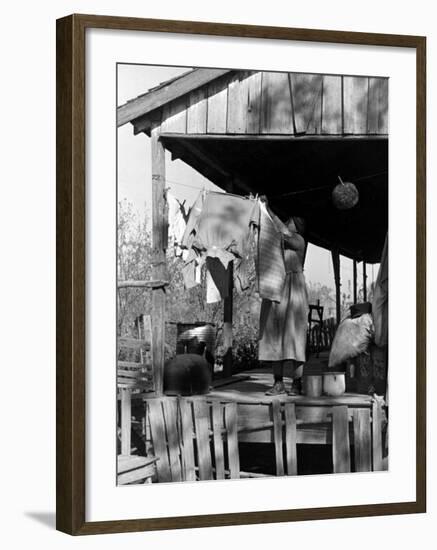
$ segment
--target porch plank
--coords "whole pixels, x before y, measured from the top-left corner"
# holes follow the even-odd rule
[[[196,481],[194,451],[193,435],[194,435],[191,403],[187,400],[183,398],[179,398],[179,405],[181,417],[182,443],[181,449],[182,457],[183,479],[186,481]]]
[[[157,470],[158,480],[161,482],[168,482],[172,481],[171,469],[167,449],[165,427],[161,400],[157,399],[153,399],[148,402],[149,417],[152,440],[154,451],[154,455],[159,459],[157,463]]]
[[[382,408],[380,400],[375,399],[372,406],[372,439],[373,461],[373,471],[379,471],[383,470],[382,449]]]
[[[177,403],[175,399],[170,399],[166,398],[163,402],[167,438],[172,481],[182,481],[182,477],[179,444],[179,432],[177,420]]]
[[[121,414],[120,418],[121,422],[121,455],[130,455],[131,451],[131,390],[128,388],[120,388],[121,400]]]
[[[280,401],[276,399],[272,401],[273,428],[274,434],[275,455],[276,463],[276,476],[284,476],[283,451],[283,446],[282,425]]]
[[[348,413],[347,406],[336,406],[332,408],[333,422],[333,433],[332,437],[333,441],[333,465],[334,473],[343,473],[350,472],[350,447],[349,434]]]
[[[197,448],[199,475],[200,480],[209,480],[213,479],[209,435],[208,406],[205,400],[194,400],[193,403]]]
[[[227,443],[230,477],[233,479],[240,477],[240,467],[239,454],[238,441],[237,418],[237,404],[233,402],[225,405],[224,411],[225,415],[225,423],[227,434]]]
[[[296,415],[294,403],[287,403],[284,405],[285,425],[286,456],[287,464],[287,475],[297,475],[297,446],[296,448],[297,440]]]
[[[224,453],[222,433],[223,419],[223,409],[219,401],[214,401],[212,404],[212,423],[213,435],[214,449],[215,461],[216,479],[225,479]]]
[[[372,470],[371,446],[371,426],[370,409],[357,409],[353,411],[354,446],[355,460],[355,471],[360,472],[368,472]]]

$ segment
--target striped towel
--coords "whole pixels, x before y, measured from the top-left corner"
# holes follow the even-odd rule
[[[284,258],[282,233],[280,232],[267,210],[264,204],[260,201],[258,229],[257,271],[258,291],[261,297],[274,302],[280,302],[286,277],[286,272]]]

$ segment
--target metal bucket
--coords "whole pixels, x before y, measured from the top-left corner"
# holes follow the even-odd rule
[[[176,354],[189,353],[203,354],[205,351],[205,356],[209,363],[214,363],[214,359],[216,338],[216,329],[213,323],[198,322],[196,323],[177,323],[177,337]]]
[[[341,395],[345,393],[346,384],[345,381],[345,372],[334,371],[330,372],[328,371],[323,374],[323,390],[326,395],[336,397]]]
[[[303,392],[305,396],[312,397],[319,397],[322,395],[323,383],[321,374],[308,374],[303,376]]]

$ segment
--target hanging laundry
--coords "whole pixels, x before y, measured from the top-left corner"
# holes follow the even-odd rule
[[[374,295],[372,303],[372,312],[375,329],[375,344],[380,347],[387,346],[388,342],[388,234],[386,237],[375,287]]]
[[[187,255],[184,264],[182,268],[182,273],[184,284],[186,289],[190,289],[201,283],[201,273],[202,267],[204,263],[204,258],[193,249],[189,251],[184,251]]]
[[[230,272],[229,263],[225,268],[222,262],[218,257],[206,257],[206,265],[208,272],[212,279],[216,288],[217,288],[222,299],[226,299],[229,295],[229,290],[230,286],[229,282]]]
[[[226,273],[230,262],[234,260],[234,272],[238,282],[237,289],[243,289],[247,284],[247,270],[243,261],[247,261],[249,242],[253,221],[259,219],[258,211],[259,205],[257,200],[236,195],[206,191],[202,191],[193,205],[181,243],[184,248],[195,250],[203,257],[207,259],[207,266],[215,285],[219,289],[221,298],[226,297],[229,291],[228,277]],[[210,295],[214,295],[211,290]]]
[[[206,300],[208,304],[213,303],[220,302],[222,299],[220,292],[215,283],[210,272],[206,269]]]
[[[242,257],[249,237],[250,225],[258,208],[258,202],[254,199],[247,198],[231,194],[208,191],[202,191],[192,207],[185,232],[181,244],[188,249],[194,246],[204,251],[206,256],[218,257],[226,268],[229,262],[236,257]]]
[[[174,195],[167,191],[168,214],[169,226],[169,236],[172,240],[176,257],[181,257],[185,255],[180,245],[186,228],[186,220],[187,216],[185,210],[184,204],[179,201]]]
[[[284,258],[283,235],[281,229],[278,225],[283,223],[278,218],[273,219],[269,213],[264,203],[260,202],[259,213],[259,217],[256,223],[258,230],[257,259],[256,263],[258,291],[261,298],[276,302],[281,301],[286,276],[286,272]]]

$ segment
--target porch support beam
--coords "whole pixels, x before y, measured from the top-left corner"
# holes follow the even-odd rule
[[[334,274],[336,295],[336,319],[338,325],[341,319],[341,290],[340,267],[340,255],[338,249],[335,249],[331,251],[332,258]]]
[[[152,122],[151,143],[152,191],[152,243],[153,247],[152,268],[152,281],[168,281],[166,260],[168,215],[167,203],[165,193],[165,149],[160,139],[160,121]],[[152,326],[152,359],[155,391],[157,395],[161,395],[163,391],[165,328],[165,288],[161,286],[152,289],[152,310],[151,314]]]
[[[354,258],[353,263],[353,303],[356,304],[357,302],[357,262]]]
[[[223,377],[226,378],[232,376],[233,358],[233,352],[232,348],[233,344],[233,262],[230,262],[228,267],[229,273],[229,280],[228,297],[224,299],[223,337],[224,356],[223,359]],[[227,192],[232,192],[234,189],[233,182],[230,181],[226,189]]]
[[[367,262],[363,261],[363,301],[366,302],[367,300],[367,270],[366,263]]]

